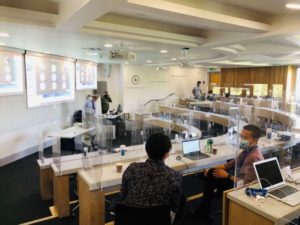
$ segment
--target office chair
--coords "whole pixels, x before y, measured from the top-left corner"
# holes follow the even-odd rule
[[[165,205],[152,207],[150,208],[139,208],[118,203],[116,204],[115,213],[115,225],[142,225],[140,224],[147,225],[171,225],[170,208],[169,206]]]
[[[82,110],[78,110],[74,112],[72,119],[72,124],[76,123],[77,122],[81,123],[82,121]]]

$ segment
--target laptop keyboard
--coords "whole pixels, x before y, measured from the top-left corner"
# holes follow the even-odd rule
[[[283,186],[274,190],[268,192],[271,194],[281,199],[298,191],[297,189],[287,185]]]

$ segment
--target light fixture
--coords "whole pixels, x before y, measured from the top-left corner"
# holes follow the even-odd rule
[[[168,51],[164,49],[160,50],[160,53],[167,53]]]
[[[177,58],[171,58],[172,62],[173,61],[177,60]]]
[[[291,9],[300,10],[300,3],[292,2],[288,3],[285,5],[286,8]]]
[[[103,47],[108,48],[112,48],[113,46],[113,45],[108,43],[103,45],[105,46]]]
[[[98,54],[98,52],[94,52],[86,51],[85,54],[88,55],[93,56],[97,56]]]
[[[148,60],[145,62],[149,63],[152,63],[152,60]]]
[[[0,31],[0,37],[9,37],[11,35],[8,33],[1,33]]]
[[[0,42],[0,46],[6,46],[6,44],[2,42]]]

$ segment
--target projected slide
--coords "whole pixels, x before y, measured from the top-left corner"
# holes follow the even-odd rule
[[[74,61],[69,61],[66,59],[55,57],[51,58],[51,56],[38,56],[27,54],[25,55],[26,69],[27,93],[27,103],[28,107],[36,107],[49,104],[74,100],[75,96],[74,90],[75,88],[75,65]]]
[[[0,55],[0,95],[21,94],[23,93],[23,88],[24,66],[24,62],[23,55],[20,53],[8,52],[2,52],[1,50]]]
[[[77,61],[76,64],[76,89],[79,90],[84,90],[97,89],[97,64],[89,62],[81,61]]]

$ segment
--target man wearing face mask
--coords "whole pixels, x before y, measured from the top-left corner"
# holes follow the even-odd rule
[[[243,182],[243,184],[247,184],[251,182],[256,179],[255,169],[254,171],[253,163],[257,161],[263,160],[263,156],[257,146],[258,141],[261,134],[261,130],[257,126],[249,124],[244,127],[241,133],[240,148],[244,150],[239,154],[237,158],[230,161],[229,162],[211,169],[204,171],[203,175],[204,183],[204,188],[202,200],[200,206],[194,214],[198,216],[203,221],[211,222],[213,219],[209,215],[210,206],[213,199],[214,192],[217,188],[218,193],[223,193],[223,191],[233,188],[235,182]],[[236,176],[231,175],[228,171],[235,168],[237,165],[236,172]]]

